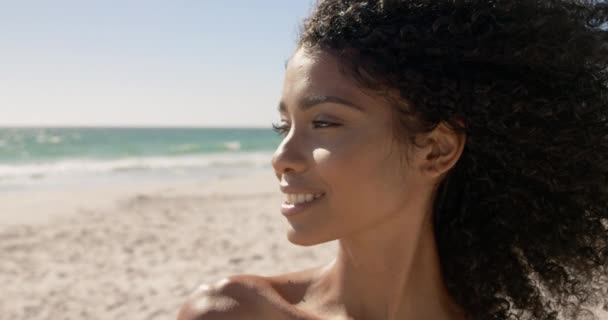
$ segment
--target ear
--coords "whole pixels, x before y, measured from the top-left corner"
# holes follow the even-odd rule
[[[436,128],[425,136],[421,153],[421,169],[423,174],[436,181],[440,181],[456,163],[462,154],[466,140],[466,135],[460,132],[456,132],[443,122],[440,122]],[[457,121],[462,124],[462,121],[458,120]]]

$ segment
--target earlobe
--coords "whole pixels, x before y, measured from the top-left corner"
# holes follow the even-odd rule
[[[443,172],[442,167],[444,167],[445,157],[445,151],[441,144],[434,139],[428,139],[428,151],[424,159],[425,163],[423,167],[424,171],[434,177],[439,177]]]

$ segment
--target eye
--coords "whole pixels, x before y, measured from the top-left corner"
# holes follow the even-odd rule
[[[273,123],[272,126],[273,131],[282,136],[289,130],[289,126],[285,125],[281,125],[277,123]]]
[[[319,129],[333,127],[339,126],[339,124],[331,122],[323,121],[312,121],[313,125],[315,125],[315,128],[321,128]]]
[[[272,125],[273,131],[274,131],[278,134],[283,136],[289,131],[290,127],[288,124],[281,125],[277,123],[273,123]],[[337,126],[339,126],[339,124],[329,122],[321,121],[314,121],[312,122],[315,126],[315,128],[319,128],[320,129],[332,127]]]

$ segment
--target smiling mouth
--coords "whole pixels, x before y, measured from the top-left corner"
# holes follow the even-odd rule
[[[317,199],[325,195],[325,193],[318,193],[311,196],[310,196],[304,200],[301,200],[294,195],[290,194],[287,195],[287,200],[283,203],[287,204],[292,205],[297,205],[305,203],[312,202]]]
[[[315,198],[310,201],[305,201],[298,203],[290,203],[286,200],[281,206],[281,211],[283,215],[287,216],[291,216],[301,212],[307,209],[318,202],[318,200],[324,198],[325,194],[326,193],[324,193],[319,196]]]

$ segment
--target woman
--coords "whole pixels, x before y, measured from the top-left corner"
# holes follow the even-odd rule
[[[443,0],[435,1],[321,0],[304,25],[298,48],[287,65],[279,111],[282,123],[273,127],[285,137],[271,160],[278,180],[287,198],[281,209],[290,225],[287,236],[291,243],[307,246],[339,239],[337,259],[322,267],[276,276],[237,275],[210,286],[201,286],[182,307],[178,319],[570,319],[592,316],[587,306],[604,305],[607,292],[606,272],[608,252],[608,51],[607,36],[608,6],[604,2],[542,0]]]

